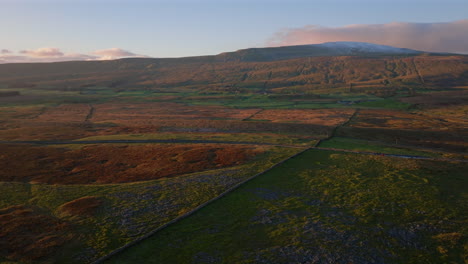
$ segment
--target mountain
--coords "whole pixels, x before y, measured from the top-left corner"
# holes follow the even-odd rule
[[[430,54],[417,51],[367,43],[345,42],[337,42],[312,45],[247,49],[210,56],[175,58],[138,58],[107,61],[84,61],[49,63],[0,64],[0,89],[11,89],[30,87],[45,87],[49,89],[84,90],[94,87],[106,87],[117,90],[137,90],[141,89],[158,91],[197,90],[207,92],[213,91],[278,93],[289,92],[303,93],[321,89],[348,89],[351,85],[354,90],[399,89],[419,88],[428,89],[442,89],[463,86],[468,86],[468,55]]]
[[[262,48],[253,48],[224,53],[217,55],[217,58],[226,61],[269,61],[282,60],[305,57],[334,56],[362,56],[403,55],[416,55],[425,53],[421,51],[376,44],[360,42],[326,42],[328,43],[305,45]]]
[[[338,54],[345,55],[360,55],[368,53],[369,54],[375,53],[380,54],[420,54],[424,52],[415,50],[403,48],[398,48],[390,46],[370,43],[360,42],[326,42],[328,43],[310,45],[310,46],[323,47],[328,48],[334,52]]]

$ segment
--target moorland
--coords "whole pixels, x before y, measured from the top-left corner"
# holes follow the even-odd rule
[[[281,54],[259,48],[212,56],[166,59],[143,58],[100,61],[0,65],[0,263],[90,263],[99,259],[114,263],[347,263],[463,263],[468,257],[467,207],[468,67],[468,56],[445,54],[364,54],[345,56],[304,54],[295,48]],[[139,242],[111,256],[115,250],[135,241]]]

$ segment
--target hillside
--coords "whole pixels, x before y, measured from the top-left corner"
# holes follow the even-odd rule
[[[221,58],[225,61],[269,61],[284,60],[305,57],[341,56],[354,56],[399,55],[417,55],[425,53],[420,51],[370,43],[358,42],[329,42],[320,44],[302,45],[290,46],[244,49],[233,52],[228,52],[220,54],[216,57]]]
[[[53,63],[7,64],[0,65],[0,87],[11,89],[29,87],[46,87],[54,89],[81,90],[91,87],[107,87],[122,90],[143,89],[157,91],[172,91],[190,89],[207,92],[220,91],[232,92],[287,93],[309,93],[319,89],[344,89],[351,92],[373,90],[380,88],[387,90],[405,90],[418,88],[431,89],[449,88],[468,85],[468,57],[460,55],[443,55],[425,54],[415,51],[376,45],[372,46],[350,44],[328,43],[330,44],[248,49],[211,56],[156,59],[148,58],[126,59],[107,61],[82,61]]]

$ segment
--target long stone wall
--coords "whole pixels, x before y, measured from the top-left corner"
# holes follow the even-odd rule
[[[145,235],[133,241],[128,243],[121,247],[116,249],[110,253],[92,262],[94,264],[102,263],[107,260],[123,251],[128,248],[133,246],[146,239],[154,235],[167,227],[180,221],[185,218],[186,218],[195,213],[201,209],[225,196],[238,188],[244,184],[250,181],[259,176],[264,174],[291,159],[303,153],[312,148],[307,148],[275,164],[269,168],[235,185],[222,193],[218,196],[200,205],[189,212],[177,217],[163,225],[149,232]]]

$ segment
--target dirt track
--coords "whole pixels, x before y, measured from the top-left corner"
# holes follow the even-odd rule
[[[81,144],[152,144],[150,143],[159,144],[221,144],[244,145],[261,145],[276,146],[292,148],[303,148],[306,146],[300,146],[276,144],[272,143],[258,142],[232,141],[201,140],[177,140],[173,139],[165,140],[154,139],[152,140],[96,140],[74,141],[0,141],[0,144],[26,144],[49,145],[58,145]],[[325,148],[314,146],[316,147],[310,147],[314,149],[328,150],[340,152],[352,153],[368,155],[373,155],[412,159],[416,159],[440,161],[461,162],[468,162],[468,160],[453,159],[445,158],[433,158],[429,157],[408,155],[390,154],[375,152],[368,152],[330,148]]]
[[[73,140],[56,141],[0,141],[0,144],[25,144],[48,145],[58,145],[81,144],[149,144],[153,143],[158,144],[158,143],[167,144],[223,144],[248,145],[260,145],[277,146],[297,148],[304,148],[303,146],[299,146],[278,144],[261,142],[234,141],[227,141],[205,140],[195,140],[173,139],[147,139],[145,140],[94,140],[72,141]]]

